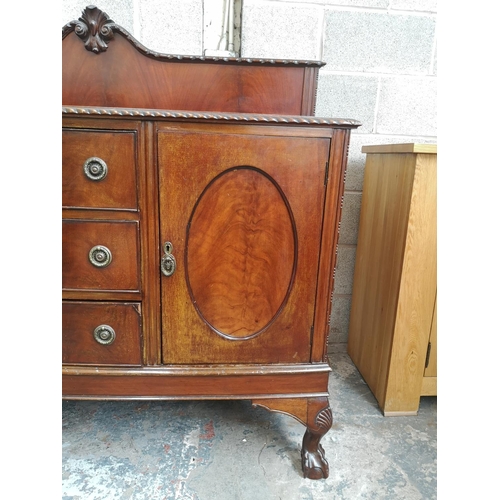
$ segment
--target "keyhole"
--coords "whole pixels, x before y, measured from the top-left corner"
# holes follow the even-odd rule
[[[166,254],[171,254],[173,249],[173,247],[171,243],[170,242],[166,242],[164,248]]]

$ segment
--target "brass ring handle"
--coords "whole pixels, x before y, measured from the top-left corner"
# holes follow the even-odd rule
[[[114,330],[111,326],[103,324],[94,329],[94,339],[100,344],[104,345],[108,345],[112,344],[115,340],[116,334]]]
[[[173,247],[172,243],[166,242],[164,245],[164,254],[161,260],[161,271],[164,275],[168,277],[174,274],[176,267],[176,258],[172,255]]]
[[[102,268],[107,267],[111,263],[112,259],[112,254],[110,250],[106,247],[101,245],[97,245],[92,248],[89,253],[89,259],[92,264],[96,267]]]
[[[96,157],[89,157],[84,163],[83,168],[85,176],[89,179],[93,181],[99,181],[105,178],[108,172],[108,168],[106,162],[100,158]]]

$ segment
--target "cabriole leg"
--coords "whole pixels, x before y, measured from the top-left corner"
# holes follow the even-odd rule
[[[325,435],[332,425],[332,412],[327,398],[318,398],[308,402],[307,428],[304,435],[301,454],[302,460],[302,469],[305,478],[314,479],[318,479],[327,478],[329,474],[329,466],[325,456],[325,452],[320,442],[321,438]]]
[[[289,415],[297,419],[306,426],[306,430],[303,440],[301,453],[303,474],[305,478],[314,479],[318,479],[327,478],[329,474],[329,466],[325,456],[324,450],[320,443],[321,438],[325,435],[332,425],[332,413],[327,396],[317,398],[264,399],[260,400],[252,400],[253,404],[264,407],[272,411],[278,411]]]

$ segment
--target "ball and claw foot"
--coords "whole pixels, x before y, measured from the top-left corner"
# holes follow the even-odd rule
[[[307,430],[304,436],[303,446],[301,454],[302,462],[302,467],[304,478],[313,479],[326,479],[329,475],[329,465],[325,457],[325,453],[323,448],[319,442],[323,434],[320,435],[316,434],[316,435]]]

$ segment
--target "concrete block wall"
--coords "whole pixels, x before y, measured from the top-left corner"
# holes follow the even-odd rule
[[[329,352],[346,351],[359,217],[362,196],[365,155],[360,152],[363,145],[410,142],[437,143],[437,41],[436,36],[437,0],[235,0],[241,16],[241,57],[324,60],[327,64],[319,71],[316,116],[352,118],[362,121],[362,127],[352,134],[345,191],[330,330]],[[199,55],[214,47],[209,45],[207,14],[207,3],[223,5],[224,0],[101,0],[96,4],[149,48],[160,52]],[[62,0],[63,24],[80,16],[88,1]]]
[[[245,57],[320,59],[328,63],[320,70],[316,111],[316,116],[351,118],[359,119],[363,124],[352,136],[351,141],[340,234],[336,275],[330,325],[329,352],[346,351],[359,219],[362,196],[365,155],[360,152],[363,145],[408,142],[437,143],[437,47],[436,32],[437,0],[244,0],[243,5],[241,55]]]
[[[148,48],[161,53],[189,55],[203,55],[206,50],[215,51],[220,48],[221,30],[225,0],[96,0],[93,4],[108,14],[112,20],[123,27]],[[79,18],[87,5],[92,4],[89,0],[62,0],[62,25],[72,20]],[[241,0],[237,0],[234,8],[237,31],[235,38],[236,48],[239,53],[240,41],[239,35],[241,11]]]

